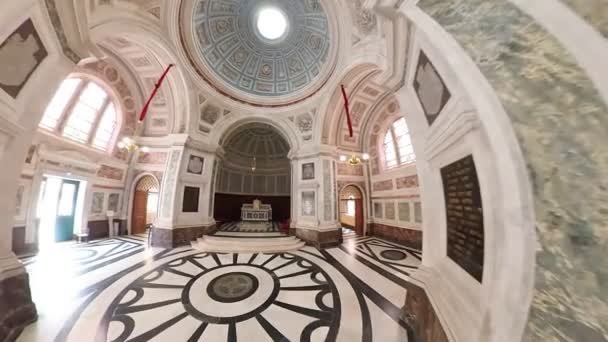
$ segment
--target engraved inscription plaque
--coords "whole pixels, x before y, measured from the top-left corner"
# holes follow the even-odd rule
[[[476,172],[474,160],[471,155],[442,168],[441,170],[447,214],[447,255],[478,281],[482,283],[484,259],[484,227],[482,203],[479,184]]]

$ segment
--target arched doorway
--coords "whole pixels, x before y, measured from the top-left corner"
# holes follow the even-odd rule
[[[340,222],[343,228],[352,230],[359,236],[364,236],[364,217],[363,196],[359,188],[353,185],[349,185],[340,191]]]
[[[133,199],[131,221],[131,234],[144,234],[156,217],[158,205],[159,188],[158,181],[153,176],[147,175],[139,179],[139,180],[136,184],[133,195]]]
[[[222,138],[221,144],[224,150],[224,154],[221,159],[215,191],[214,219],[221,223],[219,231],[244,232],[287,232],[291,215],[291,168],[290,161],[287,156],[290,149],[290,145],[283,135],[274,127],[266,123],[257,122],[242,124]],[[241,209],[247,206],[254,205],[254,201],[270,211],[268,217],[256,218],[249,217]]]

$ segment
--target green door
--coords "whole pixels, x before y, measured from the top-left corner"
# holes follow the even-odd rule
[[[57,215],[55,227],[55,242],[73,240],[73,235],[76,210],[76,205],[79,183],[78,181],[67,180],[63,179],[60,190],[59,199],[57,210]]]

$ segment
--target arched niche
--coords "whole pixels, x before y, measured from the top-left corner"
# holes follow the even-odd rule
[[[231,116],[223,117],[217,122],[209,136],[208,141],[211,145],[218,146],[222,146],[224,138],[229,136],[241,126],[252,123],[263,123],[272,127],[278,131],[288,143],[290,148],[290,153],[297,151],[300,147],[302,143],[298,133],[293,125],[291,125],[283,118],[270,115],[255,114],[233,113]]]

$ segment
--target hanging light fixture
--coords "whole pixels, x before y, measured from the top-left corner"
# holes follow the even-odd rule
[[[363,153],[361,157],[357,156],[358,155],[352,154],[349,158],[345,155],[341,155],[340,157],[340,161],[344,162],[348,162],[348,164],[352,166],[356,166],[368,161],[370,157],[368,153]]]
[[[129,137],[124,137],[122,140],[117,143],[117,145],[120,149],[125,150],[129,152],[133,152],[139,149],[140,149],[140,147],[135,141],[135,140]],[[145,147],[141,147],[141,151],[145,153],[149,152],[149,148],[144,146]]]
[[[355,166],[361,164],[361,159],[357,156],[353,154],[348,160],[348,162],[351,166]]]
[[[254,156],[252,160],[251,167],[252,172],[255,172],[257,167],[256,164],[256,157]]]

